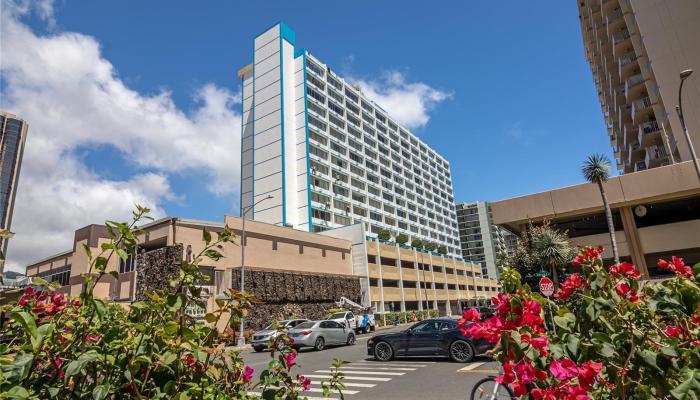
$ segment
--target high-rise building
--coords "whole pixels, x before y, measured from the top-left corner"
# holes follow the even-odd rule
[[[502,261],[507,255],[512,255],[517,244],[517,237],[506,230],[493,224],[490,204],[486,202],[474,202],[470,203],[459,203],[456,207],[462,254],[465,259],[472,261],[481,265],[483,276],[498,280],[502,267]]]
[[[681,71],[690,68],[696,70],[695,75],[685,81],[683,92],[683,108],[685,121],[695,147],[700,147],[700,55],[698,40],[700,36],[700,3],[696,0],[577,0],[585,54],[590,64],[618,169],[624,174],[690,159],[690,152],[676,110]]]
[[[255,38],[253,63],[239,70],[237,75],[242,79],[243,93],[241,210],[254,220],[315,232],[362,222],[371,236],[385,230],[445,246],[449,255],[460,255],[449,162],[398,122],[386,111],[372,101],[357,87],[347,82],[306,50],[296,46],[295,32],[283,23],[278,23]]]
[[[27,131],[27,123],[13,114],[0,111],[0,229],[5,229],[10,230],[14,205],[14,201],[16,194],[22,158]],[[7,253],[7,240],[0,239],[0,249],[4,255]],[[0,273],[2,273],[2,266],[0,263]]]

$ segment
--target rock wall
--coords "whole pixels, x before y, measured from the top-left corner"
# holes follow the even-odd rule
[[[246,329],[259,329],[267,325],[270,321],[293,317],[312,319],[320,319],[324,317],[327,309],[335,307],[335,302],[343,296],[359,303],[361,296],[360,283],[359,278],[329,275],[320,275],[292,272],[281,272],[265,270],[246,269],[245,276],[245,291],[253,294],[264,303],[257,305],[250,316],[246,320]],[[240,269],[233,270],[233,289],[240,290]]]
[[[173,246],[169,246],[143,253],[138,255],[137,259],[136,296],[135,294],[136,301],[147,300],[145,292],[151,292],[157,289],[163,289],[168,288],[168,280],[178,275],[180,263],[182,259],[183,247],[180,243]]]

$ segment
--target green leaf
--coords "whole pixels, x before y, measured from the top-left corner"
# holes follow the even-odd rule
[[[14,399],[25,399],[29,398],[30,394],[29,393],[24,387],[20,386],[14,386],[4,394],[9,398]]]
[[[593,273],[590,278],[590,285],[591,289],[596,290],[597,290],[603,287],[606,283],[606,273],[599,271],[600,272]]]
[[[126,251],[124,249],[118,248],[117,247],[116,251],[119,257],[124,261],[125,261],[128,259],[128,255]]]
[[[37,330],[36,325],[34,318],[30,313],[22,311],[23,312],[14,312],[11,314],[11,318],[18,322],[23,328],[26,331],[30,334],[32,338],[35,338],[37,334]]]
[[[573,334],[569,334],[566,339],[567,339],[566,347],[572,360],[574,360],[578,359],[580,339],[575,335]]]
[[[84,368],[87,363],[94,361],[100,356],[94,351],[90,351],[79,356],[78,359],[71,361],[68,365],[65,372],[65,378],[67,379],[72,376],[77,374]]]
[[[555,324],[564,330],[568,332],[572,332],[576,322],[576,317],[571,313],[567,313],[562,316],[555,316],[554,319]]]
[[[92,252],[90,247],[85,243],[82,244],[82,245],[85,252],[89,260],[92,260]]]
[[[696,280],[700,281],[700,263],[696,263],[698,264],[693,265],[692,270]]]
[[[104,400],[107,396],[109,393],[109,384],[104,384],[96,386],[93,390],[92,394],[94,400]]]
[[[209,231],[205,228],[203,230],[203,241],[208,245],[211,241],[211,235]]]
[[[216,322],[217,318],[217,316],[211,313],[207,313],[209,314],[206,314],[205,319],[208,323],[212,323]]]
[[[672,389],[670,393],[675,399],[682,400],[692,399],[695,400],[700,399],[700,370],[688,368],[683,374],[683,380],[676,388]]]
[[[32,345],[34,352],[38,351],[42,344],[46,336],[50,335],[53,331],[55,327],[55,323],[49,323],[40,326],[36,331],[36,336],[31,338]]]

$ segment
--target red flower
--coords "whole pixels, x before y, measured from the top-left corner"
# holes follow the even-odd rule
[[[27,298],[26,296],[22,296],[18,302],[18,305],[22,307],[26,306],[28,302]]]
[[[578,267],[583,263],[585,262],[585,257],[581,254],[579,254],[572,260],[571,265],[574,267]]]
[[[581,365],[578,369],[578,376],[579,384],[582,388],[586,389],[594,383],[596,377],[603,367],[602,363],[595,363],[588,361]]]
[[[565,381],[570,379],[578,375],[578,369],[576,365],[573,361],[566,359],[560,360],[554,360],[550,365],[549,369],[554,377],[561,381]]]
[[[631,292],[631,288],[626,284],[624,283],[618,283],[615,287],[617,294],[624,298]]]
[[[696,325],[699,323],[700,323],[700,316],[697,314],[693,314],[691,318],[691,322]]]
[[[467,320],[468,321],[479,321],[480,319],[480,315],[479,311],[475,308],[467,308],[469,309],[464,309],[463,314],[463,318]]]
[[[667,336],[676,338],[680,338],[681,333],[683,333],[682,327],[678,326],[668,326],[664,331],[664,332]]]
[[[197,362],[195,358],[192,354],[188,354],[187,356],[183,358],[183,360],[184,364],[190,367],[193,367]]]
[[[574,291],[584,285],[582,278],[580,274],[576,273],[568,277],[562,284],[562,289],[556,293],[555,293],[554,297],[563,300],[569,298]]]
[[[284,355],[285,362],[287,367],[287,369],[290,369],[294,364],[295,366],[297,354],[294,352],[289,352]]]
[[[507,318],[509,313],[511,312],[510,302],[510,297],[503,294],[499,292],[497,296],[492,298],[492,302],[496,307],[496,311],[498,315],[502,318]]]
[[[311,386],[311,379],[303,376],[304,375],[297,375],[297,378],[303,387],[305,391],[309,391]]]
[[[527,335],[522,335],[521,338],[522,341],[529,344],[534,348],[540,350],[546,349],[548,345],[548,338],[544,336],[540,337],[531,337]]]
[[[622,275],[634,279],[638,279],[641,275],[639,271],[637,270],[636,266],[632,264],[627,262],[623,262],[623,263],[611,266],[609,270],[612,276]]]
[[[584,250],[586,254],[586,257],[590,259],[595,259],[600,258],[600,252],[602,251],[602,247],[597,247],[599,248],[595,249],[591,247],[586,247]]]
[[[520,381],[517,381],[512,384],[514,396],[519,398],[527,393],[527,385]]]
[[[26,296],[34,296],[36,292],[35,291],[32,287],[26,287],[24,292]]]
[[[254,369],[249,366],[245,366],[243,376],[242,374],[242,378],[243,382],[247,384],[247,383],[251,382],[253,377]]]
[[[515,374],[513,370],[514,364],[506,363],[503,366],[504,373],[500,376],[496,378],[495,377],[495,381],[501,384],[512,384],[515,380]]]
[[[529,384],[533,382],[536,378],[535,373],[535,368],[531,365],[523,362],[519,362],[515,367],[515,371],[520,382],[525,384]]]
[[[677,276],[683,276],[687,278],[691,278],[693,274],[690,266],[686,266],[683,259],[672,255],[672,259],[670,263],[664,260],[659,259],[657,265],[663,269],[671,270],[675,272]]]

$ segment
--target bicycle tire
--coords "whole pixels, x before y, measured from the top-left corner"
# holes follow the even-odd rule
[[[475,384],[473,388],[471,393],[470,400],[493,400],[488,398],[480,398],[476,397],[478,391],[480,386],[488,382],[495,382],[495,377],[488,377],[483,379],[482,379]],[[517,400],[513,393],[511,389],[506,385],[499,384],[499,391],[504,390],[507,394],[511,400]]]

